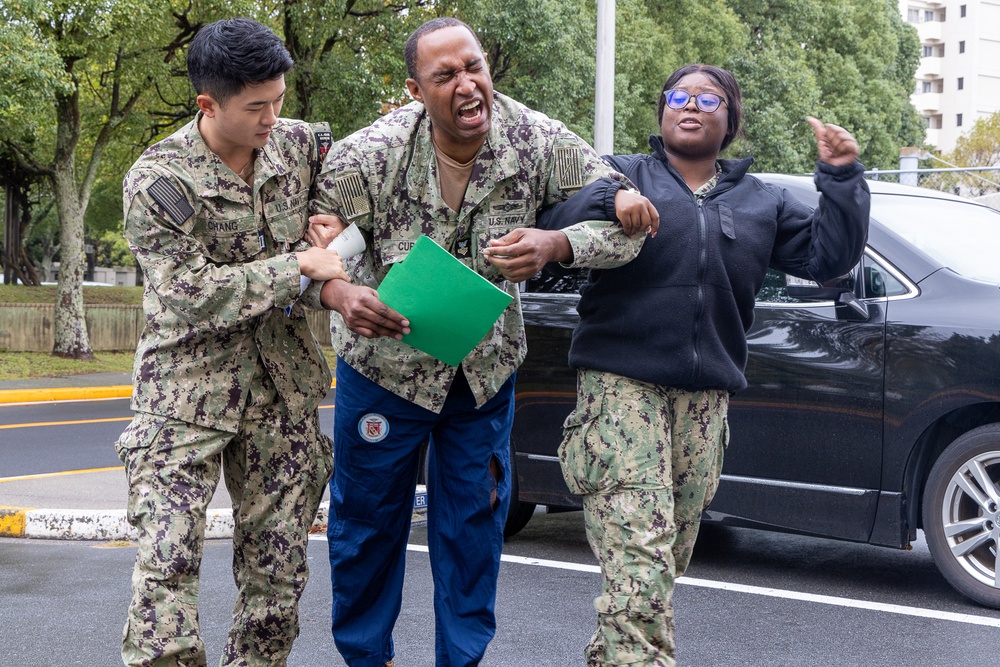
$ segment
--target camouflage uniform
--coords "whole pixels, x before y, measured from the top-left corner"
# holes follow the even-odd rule
[[[564,477],[570,491],[583,496],[587,537],[602,569],[602,595],[594,601],[599,624],[585,651],[588,667],[619,665],[673,667],[675,653],[672,597],[675,579],[683,575],[690,561],[703,513],[717,490],[728,433],[728,390],[688,391],[646,383],[609,372],[578,369],[578,406],[567,418],[559,454]],[[693,194],[703,198],[718,182],[718,174]]]
[[[338,367],[338,393],[347,383],[372,403],[338,401],[335,417],[335,456],[338,462],[331,485],[330,547],[334,594],[334,639],[349,665],[380,665],[391,657],[391,632],[403,579],[385,585],[385,594],[371,595],[373,581],[386,582],[386,572],[402,562],[411,508],[386,498],[393,487],[413,490],[419,443],[430,434],[432,443],[428,522],[435,587],[438,665],[475,664],[492,636],[496,577],[510,487],[509,433],[512,416],[512,376],[525,355],[526,345],[517,284],[508,282],[481,254],[490,241],[520,227],[535,227],[536,209],[562,200],[585,184],[608,177],[610,198],[626,180],[600,160],[594,151],[561,124],[495,93],[491,128],[477,157],[460,211],[451,210],[441,196],[429,117],[418,101],[395,111],[334,146],[316,183],[319,206],[357,224],[366,237],[367,251],[344,264],[355,283],[377,288],[393,263],[403,260],[417,239],[425,234],[513,297],[513,302],[461,365],[461,372],[391,337],[369,339],[352,333],[336,313],[332,320],[333,345],[342,359]],[[631,241],[616,222],[580,223],[564,230],[574,252],[574,265],[610,268],[626,263],[640,251],[643,234]],[[465,583],[451,566],[465,559],[480,581]],[[467,480],[448,479],[448,497],[438,499],[437,476],[469,474]],[[388,610],[375,624],[365,615],[380,607]],[[387,439],[358,429],[387,428]],[[499,465],[498,480],[490,474],[491,462]],[[494,405],[510,391],[510,405]],[[498,503],[489,506],[491,483]],[[465,605],[463,613],[449,611],[457,604]],[[468,408],[453,408],[468,398]],[[383,463],[395,457],[396,467]],[[460,526],[454,537],[446,532]]]
[[[303,305],[318,307],[318,285],[299,299],[300,270],[293,250],[303,250],[311,182],[331,138],[327,127],[279,119],[267,146],[257,151],[253,186],[246,184],[209,149],[198,130],[199,115],[190,124],[147,150],[132,167],[124,182],[125,235],[143,273],[146,324],[136,351],[132,405],[136,417],[116,443],[129,480],[129,519],[140,535],[122,654],[126,665],[205,665],[205,648],[199,636],[197,599],[206,510],[222,471],[234,507],[233,570],[239,592],[222,665],[283,665],[298,631],[297,604],[307,578],[307,535],[331,471],[333,446],[319,428],[317,406],[329,390],[332,376],[307,324]]]

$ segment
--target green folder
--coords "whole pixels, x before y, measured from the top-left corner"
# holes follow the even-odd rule
[[[411,333],[403,336],[404,342],[450,365],[458,366],[490,330],[513,297],[501,290],[457,259],[427,236],[421,236],[405,258],[392,266],[378,289],[379,299],[409,320]]]

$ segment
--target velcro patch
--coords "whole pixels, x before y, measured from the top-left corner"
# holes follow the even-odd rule
[[[332,132],[328,130],[317,130],[314,132],[317,143],[319,162],[321,165],[332,145]]]
[[[350,172],[336,178],[335,183],[342,203],[344,215],[349,219],[368,214],[372,211],[361,174],[357,172]]]
[[[558,185],[561,190],[583,188],[582,160],[582,150],[578,147],[555,147],[555,154]]]
[[[182,225],[194,213],[194,209],[184,196],[165,176],[161,176],[147,188],[147,192],[153,199],[178,225]]]

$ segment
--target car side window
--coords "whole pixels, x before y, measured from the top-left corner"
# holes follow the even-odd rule
[[[577,294],[588,279],[589,271],[584,268],[565,269],[556,265],[551,264],[545,266],[540,272],[526,282],[522,291],[532,293]]]
[[[764,282],[756,297],[756,303],[795,303],[800,301],[800,300],[790,296],[787,290],[786,274],[774,269],[769,269],[765,277]]]
[[[901,282],[884,266],[870,257],[866,256],[862,263],[863,289],[863,298],[876,298],[903,295],[908,293],[907,287]]]

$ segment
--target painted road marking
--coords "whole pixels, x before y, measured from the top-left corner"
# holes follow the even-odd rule
[[[793,600],[916,617],[1000,628],[1000,618],[949,612],[939,610],[891,604],[772,588],[730,583],[684,576],[677,580],[677,584],[722,590],[739,593]],[[596,565],[583,564],[509,555],[501,555],[503,562],[599,574],[601,569]],[[407,551],[427,553],[429,548],[424,545],[407,544]],[[326,536],[311,536],[311,539],[326,539]]]
[[[25,423],[0,425],[0,430],[5,429],[53,426],[75,425],[84,424],[102,423],[126,421],[130,421],[133,417],[120,417],[118,418],[108,418],[85,420],[76,420],[52,422],[45,422]]]
[[[57,426],[73,425],[130,421],[133,417],[119,417],[117,418],[106,418],[86,420],[55,421],[49,422],[40,422],[0,425],[0,430],[20,428]],[[320,405],[317,409],[330,409],[336,407],[333,405]]]
[[[81,474],[124,470],[124,466],[116,466],[114,467],[108,467],[93,469],[88,469],[46,473],[35,474],[4,478],[0,478],[0,483],[29,480]]]

